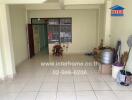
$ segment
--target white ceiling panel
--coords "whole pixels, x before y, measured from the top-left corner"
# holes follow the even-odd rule
[[[105,0],[64,0],[64,4],[66,5],[70,5],[83,4],[104,4]]]
[[[0,0],[0,3],[5,4],[32,4],[39,3],[43,3],[47,0]]]

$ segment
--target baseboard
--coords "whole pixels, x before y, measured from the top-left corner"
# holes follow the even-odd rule
[[[17,67],[19,66],[29,59],[30,58],[26,58],[19,63],[14,66]]]
[[[11,80],[13,80],[16,75],[16,73],[12,74],[14,75],[7,75],[4,77],[5,76],[1,77],[0,76],[0,81]]]
[[[85,53],[80,52],[78,53],[66,52],[64,52],[63,55],[84,55]],[[49,55],[52,55],[52,53],[49,53]]]

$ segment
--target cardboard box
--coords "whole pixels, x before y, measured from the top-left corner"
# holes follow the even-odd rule
[[[112,65],[105,64],[101,64],[101,66],[99,66],[99,72],[102,74],[111,74],[112,72]]]

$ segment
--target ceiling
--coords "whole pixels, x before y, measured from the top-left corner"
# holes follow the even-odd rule
[[[8,4],[12,4],[16,5],[17,4],[21,4],[25,5],[26,9],[29,10],[43,10],[58,9],[97,9],[101,6],[99,5],[103,5],[105,2],[105,0],[0,0],[0,3]]]
[[[55,10],[58,9],[56,10],[61,9],[97,9],[101,6],[100,5],[104,4],[104,1],[106,0],[47,0],[45,3],[41,4],[30,4],[26,5],[26,9],[29,10]]]
[[[42,4],[32,5],[34,4],[30,5],[26,5],[26,9],[29,10],[54,10],[67,9],[99,9],[101,5],[87,5],[89,4],[83,5],[65,5],[64,8],[60,8],[62,7],[57,3],[54,3],[50,4]]]
[[[45,1],[49,3],[52,3],[55,2],[53,3],[58,2],[64,2],[65,5],[69,5],[73,4],[71,5],[78,4],[103,4],[105,0],[0,0],[0,3],[9,4],[31,4],[40,3],[44,3]]]
[[[48,0],[0,0],[0,4],[34,4],[43,3]]]
[[[106,0],[64,0],[65,5],[70,5],[73,4],[71,5],[78,4],[104,4],[104,1]]]
[[[59,2],[59,0],[48,0],[44,3],[50,3]]]
[[[71,5],[76,4],[103,4],[105,0],[48,0],[45,2],[51,3],[52,2],[56,2],[63,1],[65,5],[73,4]]]

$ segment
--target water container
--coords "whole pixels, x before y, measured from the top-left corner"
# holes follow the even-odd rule
[[[112,50],[108,49],[106,49],[102,51],[101,56],[101,63],[104,64],[112,64],[113,62],[113,54]]]
[[[124,70],[122,69],[125,67],[121,66],[112,65],[112,76],[115,80],[117,77],[117,75],[120,70]]]

